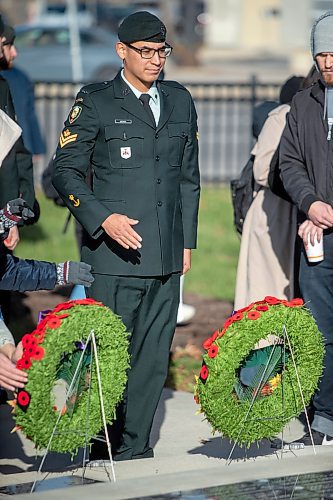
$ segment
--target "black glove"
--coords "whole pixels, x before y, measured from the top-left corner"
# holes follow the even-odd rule
[[[94,280],[94,278],[90,271],[92,268],[89,264],[82,262],[67,261],[63,263],[57,264],[57,284],[62,285],[69,284],[82,285],[89,288]]]
[[[9,229],[14,226],[18,224],[23,218],[24,222],[30,218],[34,217],[34,214],[27,204],[26,201],[21,198],[17,198],[8,202],[6,206],[0,211],[0,221],[2,224],[3,229]]]

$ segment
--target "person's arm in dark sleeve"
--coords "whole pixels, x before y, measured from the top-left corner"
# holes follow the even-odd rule
[[[0,262],[0,290],[9,290],[22,292],[27,291],[32,291],[42,289],[52,289],[55,287],[57,280],[57,271],[56,264],[42,261],[28,260],[20,259],[10,254],[1,251]]]
[[[309,179],[298,134],[297,119],[297,108],[294,104],[294,100],[290,111],[287,116],[286,125],[281,138],[279,153],[280,161],[279,165],[284,188],[298,208],[307,215],[310,205],[316,201],[320,201],[320,198],[316,195],[314,187]]]
[[[184,240],[184,248],[191,249],[196,248],[197,240],[197,233],[198,215],[200,191],[200,177],[198,161],[198,139],[197,116],[195,108],[190,94],[187,95],[190,100],[189,113],[189,132],[185,146],[183,159],[181,167],[181,200]]]
[[[99,122],[96,109],[89,94],[84,91],[80,91],[75,102],[79,102],[82,110],[78,118],[71,124],[67,118],[59,142],[55,159],[55,167],[53,175],[53,184],[69,209],[89,234],[94,238],[98,238],[103,232],[101,225],[107,218],[110,214],[110,210],[105,207],[95,196],[86,182],[86,177],[97,136],[99,132]]]
[[[14,147],[16,148],[16,160],[18,173],[19,183],[19,190],[20,194],[27,202],[30,207],[33,208],[35,200],[35,195],[33,169],[32,155],[25,147],[23,143],[22,138],[20,138]]]

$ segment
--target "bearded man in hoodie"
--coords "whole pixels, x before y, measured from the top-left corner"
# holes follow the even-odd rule
[[[328,11],[317,19],[313,26],[311,36],[311,50],[314,61],[320,74],[320,79],[310,87],[296,94],[293,100],[285,129],[281,138],[280,151],[280,167],[282,180],[286,190],[298,208],[301,222],[298,233],[304,242],[299,271],[300,289],[304,300],[313,315],[324,338],[325,346],[324,371],[313,400],[314,416],[311,426],[312,432],[308,431],[301,439],[297,440],[306,446],[312,444],[312,438],[315,445],[333,445],[333,228],[333,63],[333,11]],[[321,262],[311,263],[307,260],[305,249],[309,240],[313,244],[316,237],[319,241],[323,238],[324,258]]]

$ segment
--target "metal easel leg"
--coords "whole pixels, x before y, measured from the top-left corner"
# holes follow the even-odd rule
[[[298,387],[300,392],[301,397],[304,411],[309,432],[314,454],[316,454],[316,450],[315,447],[311,428],[306,407],[302,389],[296,364],[293,351],[288,334],[287,330],[285,325],[283,325],[283,330],[288,342],[288,344],[292,358],[293,363],[296,375]]]
[[[80,370],[82,363],[84,354],[85,354],[87,347],[92,337],[92,332],[90,332],[83,350],[79,361],[74,374],[69,388],[66,395],[66,402],[70,396]],[[37,476],[41,471],[45,461],[55,434],[58,425],[62,415],[60,411],[55,425],[51,435],[44,455],[42,459],[41,463],[37,472]],[[36,478],[29,493],[33,493],[35,487],[38,480],[36,476]]]
[[[107,446],[110,462],[112,470],[113,481],[116,482],[116,480],[113,462],[111,450],[111,446],[108,434],[107,425],[105,414],[104,403],[103,397],[101,380],[100,376],[99,363],[96,343],[94,331],[92,329],[91,334],[95,361],[96,365],[96,369],[98,381],[98,385],[99,391],[100,401],[102,416]]]

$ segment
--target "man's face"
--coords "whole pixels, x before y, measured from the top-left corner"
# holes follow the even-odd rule
[[[331,86],[333,86],[333,52],[324,52],[326,53],[321,53],[316,56],[316,59],[322,78],[326,85]]]
[[[17,57],[17,53],[15,45],[6,43],[6,39],[3,39],[3,43],[2,48],[3,56],[6,60],[7,61],[8,69],[12,68],[13,66],[14,61]]]
[[[160,43],[141,41],[130,43],[131,47],[121,42],[117,43],[116,49],[119,56],[123,61],[124,67],[124,74],[127,80],[139,90],[144,92],[150,88],[153,82],[157,79],[165,64],[166,59],[160,56],[156,51],[151,59],[145,59],[134,49],[158,49],[166,46],[165,42]]]

